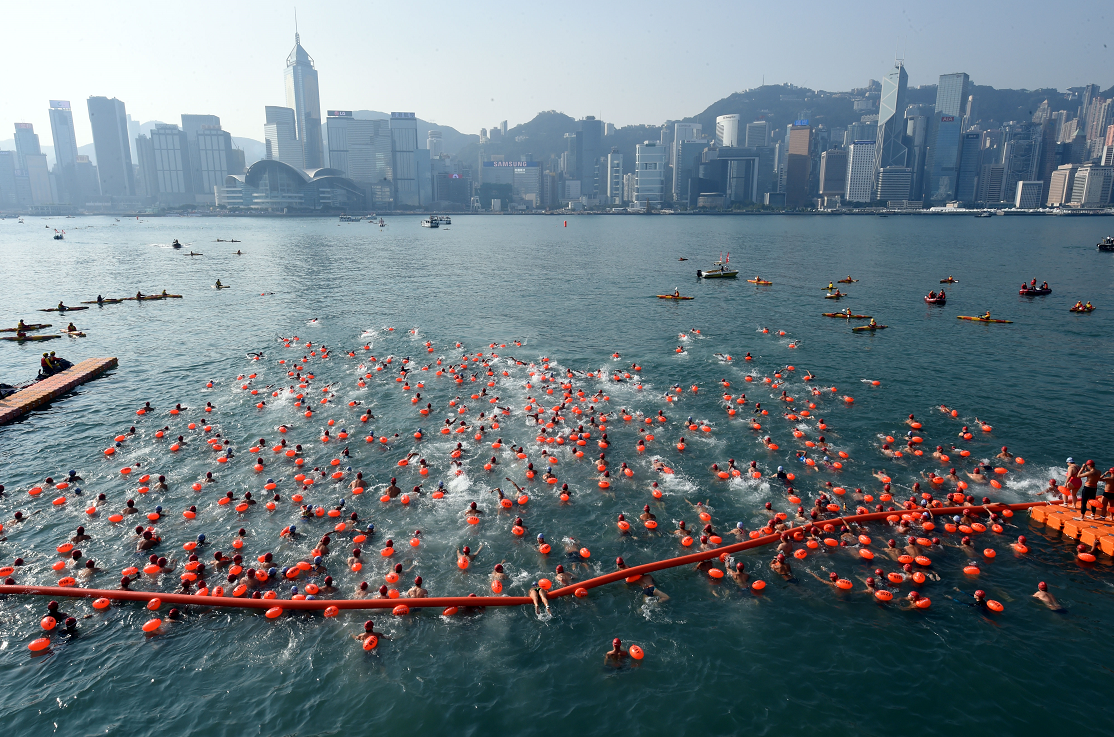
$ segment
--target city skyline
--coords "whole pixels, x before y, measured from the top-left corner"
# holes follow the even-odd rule
[[[781,33],[722,38],[721,50],[729,57],[738,46],[746,49],[736,64],[717,64],[706,48],[706,29],[694,20],[674,17],[665,3],[604,8],[572,6],[574,20],[589,12],[599,28],[628,22],[636,14],[648,21],[668,19],[670,34],[663,34],[662,48],[675,59],[649,75],[625,74],[621,85],[591,62],[590,48],[600,40],[593,26],[565,18],[540,20],[540,12],[516,6],[486,6],[484,14],[435,2],[420,14],[436,31],[427,35],[374,32],[405,20],[402,8],[370,9],[342,1],[327,14],[303,7],[298,28],[321,74],[320,108],[421,111],[422,118],[472,134],[496,120],[528,121],[541,110],[559,109],[577,118],[590,114],[618,125],[658,124],[691,116],[731,93],[768,84],[784,83],[833,91],[862,87],[901,56],[910,61],[909,87],[935,83],[937,76],[965,70],[975,83],[1003,88],[1060,89],[1096,82],[1105,90],[1111,83],[1112,51],[1102,43],[1112,26],[1103,5],[1088,1],[1068,15],[1029,19],[1020,14],[998,41],[975,29],[944,23],[949,3],[921,11],[872,3],[853,14],[874,18],[870,44],[844,43],[862,30],[848,19],[827,18],[822,32],[795,27],[792,45]],[[186,64],[181,53],[166,54],[165,39],[156,34],[120,38],[116,14],[92,13],[86,4],[50,16],[52,36],[72,39],[43,55],[36,34],[14,34],[8,46],[15,57],[36,60],[22,68],[0,107],[0,120],[32,123],[37,131],[49,130],[48,100],[103,96],[126,100],[133,120],[175,121],[183,114],[218,114],[231,135],[262,140],[261,108],[285,100],[283,81],[272,73],[273,59],[287,56],[294,28],[294,3],[283,3],[263,16],[247,8],[201,2],[221,11],[223,25],[202,24],[203,12],[174,19],[183,38],[203,38]],[[574,52],[526,70],[512,65],[516,33],[495,40],[490,19],[504,17],[525,36],[560,37],[559,47]],[[138,13],[127,28],[156,27],[164,10],[145,5],[128,6]],[[28,5],[8,9],[13,27],[35,27],[44,17]],[[1061,60],[1051,53],[1051,41],[1067,34],[1077,52]],[[93,142],[87,116],[74,116],[77,145]],[[740,6],[724,10],[725,17],[753,22],[755,10]],[[367,54],[361,36],[374,33],[377,53]],[[1019,46],[1050,51],[1046,54],[1013,54]],[[829,63],[836,44],[840,47],[840,64]],[[343,15],[351,21],[338,28],[332,20]],[[634,59],[634,35],[630,53],[619,50],[623,58]]]

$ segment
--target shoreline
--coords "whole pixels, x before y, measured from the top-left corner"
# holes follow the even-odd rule
[[[468,216],[553,216],[559,217],[582,216],[705,216],[714,217],[747,216],[911,216],[976,217],[983,213],[991,213],[996,217],[1091,217],[1114,216],[1114,206],[1105,209],[1073,210],[949,209],[852,209],[828,210],[678,211],[665,210],[648,212],[614,211],[569,211],[563,210],[504,212],[477,212],[448,210],[412,211],[377,211],[374,217],[423,217],[431,215]],[[310,212],[288,213],[269,211],[239,211],[209,212],[191,211],[182,213],[166,212],[154,212],[118,211],[88,212],[61,214],[44,214],[17,212],[0,212],[0,221],[21,218],[47,219],[93,217],[158,218],[272,218],[285,219],[296,218],[335,219],[345,214],[340,212]]]

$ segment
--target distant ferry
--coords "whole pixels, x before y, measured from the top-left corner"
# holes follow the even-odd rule
[[[340,222],[353,223],[361,222],[364,219],[361,217],[357,217],[342,215],[339,218]]]
[[[976,214],[975,217],[980,218],[988,218],[993,217],[994,213],[987,211],[983,211]]]
[[[443,225],[452,225],[450,216],[431,216],[431,220],[437,221]]]
[[[427,228],[439,228],[440,223],[439,218],[435,217],[424,219],[421,222],[421,226]]]

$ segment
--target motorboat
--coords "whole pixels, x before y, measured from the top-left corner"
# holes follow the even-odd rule
[[[431,218],[421,220],[421,226],[427,228],[439,228],[440,224],[439,220],[435,217]]]
[[[721,256],[721,259],[713,262],[711,270],[697,270],[697,274],[698,278],[737,278],[738,271],[730,268],[729,263],[729,253],[725,258]]]
[[[1114,252],[1114,236],[1107,236],[1097,244],[1097,250],[1104,252]]]

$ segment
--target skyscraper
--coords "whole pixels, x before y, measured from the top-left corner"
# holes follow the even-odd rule
[[[944,202],[955,198],[959,167],[960,139],[962,134],[963,106],[968,97],[969,76],[965,73],[940,75],[937,90],[936,104],[930,134],[930,141],[925,164],[926,178],[925,197],[933,201]]]
[[[427,147],[430,152],[431,158],[436,158],[440,156],[443,150],[443,142],[442,131],[438,130],[429,130],[427,136]]]
[[[904,141],[905,125],[904,120],[905,102],[908,80],[908,75],[903,66],[903,61],[899,60],[895,64],[895,69],[883,78],[878,123],[875,169],[880,169],[888,167],[906,167],[908,152]]]
[[[809,186],[811,174],[811,153],[813,128],[807,124],[801,125],[790,125],[785,172],[786,208],[802,208],[809,206]]]
[[[859,140],[850,144],[848,148],[848,161],[846,169],[847,177],[845,189],[846,191],[845,200],[849,202],[870,202],[873,198],[874,182],[875,176],[874,171],[876,140]]]
[[[60,196],[63,203],[79,205],[84,201],[78,187],[75,167],[78,154],[71,110],[69,101],[51,100],[49,104],[49,115],[56,163],[55,170],[59,184]]]
[[[212,195],[213,191],[211,187],[204,189],[201,174],[201,160],[197,142],[198,133],[204,128],[220,130],[220,120],[218,116],[214,115],[182,114],[181,119],[181,129],[186,134],[189,150],[189,167],[191,171],[191,179],[198,194],[207,194]],[[223,186],[223,176],[219,182]]]
[[[620,205],[623,201],[623,180],[624,176],[623,167],[623,157],[614,147],[607,158],[606,196],[610,204]]]
[[[30,155],[39,155],[41,153],[38,135],[34,133],[33,124],[29,123],[15,123],[15,134],[14,138],[17,155],[17,169],[23,172],[27,172],[26,157]]]
[[[716,118],[716,143],[722,147],[737,147],[739,144],[739,128],[740,116],[737,114],[721,115]]]
[[[846,191],[848,152],[843,149],[832,149],[822,153],[819,180],[819,194],[821,198],[843,197]]]
[[[598,197],[597,168],[602,152],[602,121],[597,120],[594,116],[587,116],[579,122],[583,134],[581,152],[582,158],[579,168],[582,187],[582,194],[591,198]]]
[[[745,135],[745,147],[761,148],[769,145],[769,126],[766,120],[759,120],[747,124]]]
[[[955,199],[963,203],[971,203],[976,200],[978,179],[981,163],[981,134],[976,132],[963,134],[961,142],[960,165],[957,180]]]
[[[664,201],[664,179],[668,156],[666,148],[654,141],[647,141],[636,146],[635,190],[633,200],[643,209],[660,208]]]
[[[417,129],[415,112],[391,112],[390,129],[392,142],[393,162],[393,176],[396,206],[418,206],[420,202],[416,153],[417,147]]]
[[[322,125],[318,78],[312,59],[300,44],[300,35],[296,33],[295,46],[288,56],[286,63],[285,78],[287,107],[294,111],[297,125],[297,136],[302,152],[302,168],[310,170],[322,167],[323,153],[321,135]]]
[[[356,119],[351,111],[328,110],[326,120],[330,167],[342,171],[345,176],[365,187],[369,194],[367,202],[387,206],[393,198],[392,185],[393,160],[391,126],[391,121],[380,119],[372,120]]]
[[[266,149],[265,158],[270,159],[275,159],[299,169],[304,168],[304,163],[302,151],[297,139],[297,129],[295,113],[291,108],[272,106],[265,106],[266,119],[264,137]]]
[[[105,196],[128,197],[135,195],[134,178],[125,104],[115,98],[90,97],[87,102],[95,148],[101,195]]]

